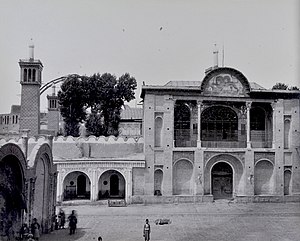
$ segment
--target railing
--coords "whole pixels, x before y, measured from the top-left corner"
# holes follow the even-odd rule
[[[201,147],[216,148],[246,148],[246,131],[230,131],[222,130],[224,131],[218,130],[214,131],[202,130],[201,143]],[[197,130],[175,129],[175,147],[197,147]]]
[[[213,148],[246,148],[246,141],[201,141],[201,145],[202,147]]]
[[[262,131],[252,130],[250,133],[251,147],[254,148],[271,148],[272,146],[272,133],[267,133],[264,131]]]
[[[202,130],[201,143],[201,147],[214,148],[247,148],[247,142],[246,140],[247,136],[246,131],[221,131],[215,130],[217,131],[212,131]],[[175,133],[174,147],[197,147],[197,131],[188,129],[176,129],[174,135]],[[252,130],[250,133],[250,140],[252,148],[272,148],[272,132],[269,132]]]
[[[197,134],[193,133],[193,131],[189,129],[175,129],[174,137],[174,143],[175,147],[197,147]]]

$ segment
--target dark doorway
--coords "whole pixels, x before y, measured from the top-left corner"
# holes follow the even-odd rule
[[[285,170],[284,173],[284,195],[290,195],[291,179],[291,171],[289,170]]]
[[[110,180],[110,194],[111,196],[115,196],[119,195],[119,178],[116,174],[112,174],[114,175],[111,175]]]
[[[79,175],[77,179],[77,196],[79,197],[83,196],[81,197],[85,197],[86,193],[86,177],[83,175]]]
[[[224,162],[221,162],[214,165],[211,172],[212,189],[212,193],[214,197],[214,199],[225,199],[230,198],[232,197],[233,183],[233,171],[230,165]]]

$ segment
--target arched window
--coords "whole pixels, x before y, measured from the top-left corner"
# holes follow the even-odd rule
[[[36,80],[36,71],[37,70],[33,69],[33,76],[32,81],[35,82]]]
[[[32,73],[30,68],[28,71],[28,81],[31,82],[32,78]]]
[[[161,194],[162,196],[162,187],[163,175],[163,171],[161,169],[157,169],[156,171],[155,169],[154,176],[154,195],[160,196]]]
[[[162,143],[162,131],[163,121],[161,117],[157,117],[155,120],[155,147],[161,147]]]
[[[290,120],[288,119],[287,118],[284,122],[284,148],[287,149],[288,149],[290,144],[289,142],[290,124]]]
[[[201,136],[203,141],[234,141],[238,140],[238,119],[237,115],[231,108],[222,106],[214,106],[206,109],[202,112],[201,119]]]
[[[291,177],[292,175],[291,170],[285,170],[284,173],[284,195],[290,195],[291,193]]]
[[[27,73],[27,69],[24,69],[24,74],[23,78],[24,82],[27,82],[28,80],[27,76],[28,78]]]

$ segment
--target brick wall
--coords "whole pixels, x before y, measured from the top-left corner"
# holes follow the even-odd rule
[[[23,86],[22,84],[21,97],[21,108],[20,125],[20,129],[30,129],[30,131],[29,135],[37,135],[39,134],[40,126],[40,117],[39,113],[40,107],[40,94],[39,85],[34,85],[24,84]]]

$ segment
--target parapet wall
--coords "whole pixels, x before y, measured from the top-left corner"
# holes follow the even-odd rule
[[[7,139],[0,139],[0,145],[7,143],[15,143],[23,149],[25,144],[27,148],[28,157],[33,149],[35,145],[39,144],[48,143],[52,148],[52,153],[55,160],[73,159],[84,158],[98,158],[121,157],[130,156],[139,153],[143,153],[144,138],[140,137],[135,138],[117,137],[112,136],[106,137],[102,136],[100,137],[90,136],[86,138],[80,137],[76,138],[71,136],[65,137],[61,136],[53,138],[53,141],[51,136],[40,136],[36,137],[23,137]]]
[[[143,138],[127,138],[119,137],[117,138],[112,136],[108,137],[101,136],[97,138],[93,136],[86,138],[78,137],[80,138],[66,137],[67,138],[59,137],[54,139],[53,146],[53,154],[56,159],[62,159],[85,158],[96,158],[123,157],[133,155],[139,153],[143,153],[143,148],[144,142]]]

